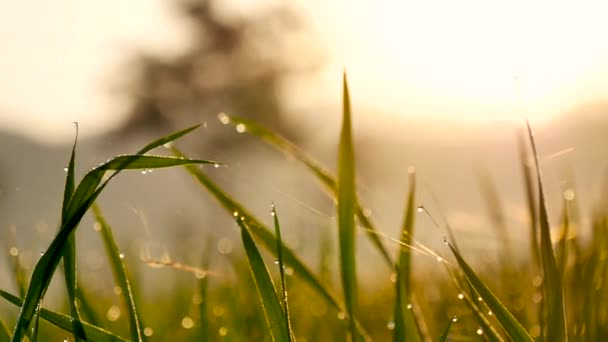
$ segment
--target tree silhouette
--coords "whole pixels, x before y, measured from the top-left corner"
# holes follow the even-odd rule
[[[191,24],[194,40],[191,48],[179,57],[169,60],[147,55],[138,56],[134,65],[134,79],[128,90],[133,101],[126,123],[119,133],[147,130],[166,130],[214,118],[220,111],[253,119],[293,139],[297,138],[297,131],[289,128],[282,115],[284,111],[278,93],[288,75],[313,71],[320,63],[321,59],[318,49],[310,48],[311,44],[302,44],[302,39],[289,39],[306,29],[300,17],[286,6],[274,7],[252,16],[227,18],[216,13],[214,0],[188,0],[177,3],[179,11]],[[231,143],[228,139],[219,137],[223,145]]]

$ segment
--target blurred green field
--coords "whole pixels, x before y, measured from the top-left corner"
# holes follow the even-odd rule
[[[59,231],[30,273],[20,264],[19,251],[9,240],[1,250],[12,266],[13,289],[1,289],[0,341],[126,341],[332,341],[336,340],[453,341],[487,340],[492,341],[602,341],[608,339],[608,293],[604,284],[608,269],[608,215],[605,202],[595,204],[591,226],[582,226],[576,198],[570,190],[564,192],[561,222],[549,222],[536,148],[530,126],[520,139],[520,157],[526,197],[521,199],[529,210],[529,236],[527,245],[513,245],[503,222],[511,213],[501,211],[500,194],[492,191],[492,184],[486,184],[488,206],[499,241],[498,262],[493,264],[458,247],[459,237],[433,213],[418,204],[415,169],[409,170],[409,189],[403,206],[401,236],[388,236],[378,229],[356,192],[355,153],[352,141],[350,99],[345,76],[342,127],[338,149],[337,172],[335,176],[292,143],[253,122],[221,114],[220,121],[259,138],[303,164],[336,202],[337,226],[323,230],[315,249],[320,252],[313,264],[281,241],[281,202],[267,209],[274,225],[268,227],[241,202],[220,188],[205,172],[205,168],[221,167],[221,161],[190,159],[179,150],[175,141],[199,127],[195,126],[154,141],[135,154],[118,156],[91,170],[77,183],[75,172],[75,142],[67,172]],[[127,242],[114,240],[111,221],[94,202],[112,179],[121,171],[147,172],[164,167],[182,167],[192,176],[193,184],[217,200],[240,232],[242,245],[229,246],[212,236],[200,243],[199,264],[185,264],[162,253],[143,253],[140,260],[127,260],[119,247]],[[113,284],[103,294],[90,292],[92,279],[81,278],[77,270],[75,229],[88,211],[95,215],[95,229],[105,250]],[[361,278],[357,238],[360,234],[366,237],[385,263],[373,267],[386,270],[387,277]],[[430,217],[446,242],[441,251],[431,249],[416,239],[416,219],[422,215]],[[147,296],[143,288],[158,285],[144,283],[138,275],[151,266],[174,284],[164,295]],[[52,279],[66,289],[63,307],[46,310],[43,298]],[[157,148],[165,148],[172,156],[159,156],[148,153]],[[469,259],[482,259],[469,266]]]

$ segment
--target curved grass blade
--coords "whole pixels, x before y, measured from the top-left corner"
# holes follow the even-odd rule
[[[562,227],[556,251],[557,252],[557,256],[556,260],[560,276],[561,276],[563,280],[568,262],[568,236],[570,233],[570,219],[568,207],[568,201],[564,200],[563,204],[563,208],[562,219],[563,217]]]
[[[337,183],[335,179],[328,170],[327,170],[307,154],[285,138],[254,122],[243,118],[233,117],[229,117],[224,114],[220,114],[228,120],[223,121],[234,125],[245,125],[246,131],[265,141],[285,154],[304,164],[308,168],[311,173],[315,175],[324,186],[332,197],[337,197]],[[376,228],[369,217],[365,215],[359,200],[356,201],[356,214],[361,225],[365,228],[365,232],[372,244],[381,254],[388,266],[392,268],[394,263],[387,249],[384,245]]]
[[[109,225],[103,216],[100,209],[97,205],[93,205],[92,209],[96,220],[101,225],[101,232],[106,252],[108,256],[115,279],[122,291],[123,297],[129,313],[129,318],[131,337],[131,341],[144,341],[145,337],[137,308],[131,287],[130,281],[128,277],[126,266],[122,259],[121,254],[113,237],[112,231]]]
[[[535,195],[533,177],[532,175],[533,171],[529,162],[529,156],[525,145],[525,141],[523,135],[519,135],[518,143],[519,149],[520,162],[524,179],[524,183],[528,213],[530,220],[530,235],[531,253],[537,267],[541,268],[541,262],[538,237],[538,231],[537,227],[538,223],[537,211],[535,201]]]
[[[273,203],[272,208],[272,214],[274,221],[275,234],[277,246],[277,257],[280,274],[281,288],[281,295],[282,305],[285,316],[285,320],[286,328],[288,335],[288,340],[291,341],[294,335],[291,326],[290,314],[289,313],[288,296],[285,277],[285,267],[283,259],[282,250],[283,243],[282,245],[281,231],[277,212],[275,207]]]
[[[286,317],[278,297],[274,286],[272,280],[260,253],[255,244],[247,226],[242,219],[238,218],[237,222],[241,229],[241,234],[243,243],[248,259],[251,273],[253,277],[262,306],[270,334],[274,342],[287,342],[291,340],[287,322]]]
[[[12,340],[14,342],[20,341],[31,322],[36,307],[41,300],[46,290],[62,256],[63,249],[70,235],[77,227],[82,217],[113,178],[124,169],[128,169],[135,163],[140,168],[152,169],[159,167],[169,167],[169,160],[173,161],[175,166],[191,164],[204,164],[213,162],[201,160],[188,160],[163,157],[161,162],[155,158],[144,158],[149,156],[143,156],[148,150],[168,142],[168,138],[164,137],[148,145],[135,155],[117,157],[88,172],[80,183],[70,201],[66,214],[66,219],[62,222],[61,227],[46,251],[35,266],[24,301],[18,317]],[[115,170],[102,184],[101,182],[107,170]],[[192,130],[193,128],[172,134],[168,137],[180,137],[184,131]],[[147,163],[140,162],[143,157]],[[116,163],[116,159],[120,159],[120,163]]]
[[[127,342],[127,340],[99,327],[90,324],[82,321],[82,324],[87,337],[90,341],[103,342]],[[41,308],[40,313],[40,317],[54,325],[68,332],[73,333],[72,321],[71,317],[60,313]],[[0,290],[0,297],[2,297],[9,302],[17,306],[22,306],[23,300],[7,292]]]
[[[262,224],[260,220],[247,211],[241,204],[237,202],[228,195],[206,175],[198,168],[191,165],[184,167],[195,179],[198,183],[206,189],[208,193],[214,197],[226,211],[230,215],[236,215],[244,218],[251,232],[268,251],[277,257],[276,240],[269,228]],[[298,257],[291,249],[283,244],[282,253],[283,251],[284,262],[292,267],[296,275],[318,293],[331,306],[340,312],[344,312],[343,304],[339,300],[314,274]],[[175,147],[170,147],[172,153],[179,157],[185,157],[185,155]],[[364,336],[365,332],[356,321],[358,331]]]
[[[481,280],[465,261],[457,250],[449,243],[447,243],[467,279],[473,287],[480,295],[502,326],[511,339],[515,341],[534,341],[524,328],[515,318],[503,304]]]
[[[448,324],[444,330],[439,338],[438,342],[448,342],[449,334],[452,324],[454,321],[454,319],[453,318],[448,321]]]
[[[355,244],[356,237],[355,228],[355,205],[356,201],[355,196],[355,174],[354,151],[352,143],[351,113],[349,93],[346,74],[344,74],[343,85],[343,120],[339,146],[338,159],[338,182],[337,186],[338,198],[337,202],[340,263],[340,269],[346,312],[347,315],[352,318],[356,317],[355,312],[357,305],[356,249]],[[352,323],[350,326],[353,341],[361,339]]]
[[[545,199],[537,151],[531,127],[528,121],[527,123],[528,132],[536,168],[536,174],[538,187],[539,205],[540,241],[540,250],[543,275],[543,284],[545,292],[545,306],[547,315],[546,330],[547,334],[546,337],[548,341],[568,341],[565,308],[564,293],[561,276],[559,271],[557,265],[551,239],[547,207]]]
[[[70,312],[73,318],[73,327],[75,342],[87,339],[81,322],[81,318],[77,304],[77,281],[76,258],[76,242],[74,232],[68,238],[63,252],[64,268],[64,276],[67,289]],[[76,133],[67,170],[62,207],[61,221],[65,221],[69,204],[75,188],[75,161],[76,149],[78,138],[78,124],[74,122],[76,129]]]
[[[422,339],[413,312],[411,308],[410,299],[412,295],[411,290],[411,252],[409,246],[413,244],[412,240],[414,232],[415,204],[415,193],[416,189],[415,172],[410,172],[410,189],[405,208],[400,240],[402,243],[399,249],[398,261],[396,267],[397,280],[395,286],[396,291],[394,313],[394,319],[395,325],[393,337],[393,341],[421,341]]]

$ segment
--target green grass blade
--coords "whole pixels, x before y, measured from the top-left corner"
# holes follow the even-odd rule
[[[438,342],[448,342],[449,334],[452,324],[455,321],[452,319],[451,318],[448,322],[448,324],[444,330],[439,338]]]
[[[76,256],[76,245],[75,236],[73,233],[69,236],[63,252],[64,268],[64,275],[68,296],[69,309],[73,319],[73,328],[75,341],[87,340],[81,321],[81,317],[77,305],[77,279]],[[62,212],[61,221],[65,221],[69,204],[75,188],[75,159],[78,136],[78,124],[75,122],[76,134],[72,149],[67,171],[62,204]]]
[[[340,264],[340,273],[346,310],[346,314],[352,319],[356,318],[357,298],[356,254],[355,211],[355,205],[356,201],[355,194],[355,173],[354,150],[352,143],[351,113],[349,93],[346,76],[344,73],[343,90],[343,120],[339,146],[338,159],[338,182],[337,186],[338,194],[337,208],[338,216],[338,225]],[[360,340],[358,334],[353,324],[350,327],[353,340]]]
[[[448,245],[455,257],[461,269],[470,283],[483,299],[492,312],[503,327],[505,331],[513,341],[534,341],[525,329],[502,303],[481,280],[465,261],[457,250],[448,242]]]
[[[274,223],[275,233],[277,248],[277,257],[280,275],[281,287],[281,295],[282,305],[285,317],[286,330],[288,334],[289,341],[291,341],[294,335],[291,327],[291,323],[289,311],[288,298],[288,294],[286,285],[285,272],[285,266],[282,253],[283,245],[282,243],[281,232],[278,216],[274,203],[272,206],[272,214]]]
[[[335,179],[328,170],[292,143],[284,138],[250,120],[236,117],[228,117],[228,123],[235,125],[245,125],[247,132],[261,139],[288,156],[304,164],[309,170],[325,186],[331,197],[337,197],[337,183]],[[365,232],[372,244],[381,254],[387,265],[392,268],[394,263],[387,249],[384,245],[377,230],[370,217],[366,216],[359,200],[356,205],[356,213],[360,224],[365,228]]]
[[[528,152],[526,148],[524,136],[520,134],[518,142],[520,161],[524,182],[524,187],[526,196],[526,200],[530,222],[530,237],[531,253],[537,267],[541,268],[540,254],[538,236],[538,218],[535,199],[535,194],[533,176],[533,171],[530,165]]]
[[[90,324],[85,322],[82,322],[88,340],[99,342],[127,342],[127,340],[99,327]],[[68,332],[73,333],[72,318],[66,315],[42,308],[40,311],[40,317],[54,325]],[[9,302],[17,306],[22,306],[23,300],[13,295],[2,290],[0,290],[0,297],[2,297]]]
[[[256,245],[255,244],[247,226],[242,219],[238,218],[237,222],[241,229],[241,234],[243,243],[248,259],[251,273],[253,277],[269,330],[273,341],[278,342],[285,342],[290,341],[290,337],[289,330],[285,328],[288,324],[280,302],[268,270]]]
[[[411,305],[411,299],[412,295],[411,288],[411,251],[409,246],[413,245],[414,223],[416,210],[415,199],[416,185],[415,178],[415,174],[411,171],[409,180],[410,188],[405,208],[400,240],[403,243],[400,245],[396,268],[397,280],[395,284],[396,293],[395,300],[394,315],[395,329],[394,327],[393,341],[422,341],[421,337]]]
[[[210,340],[209,319],[208,313],[209,297],[208,293],[209,283],[209,275],[198,279],[197,285],[198,293],[201,297],[198,307],[200,320],[200,327],[199,332],[201,341],[205,341]],[[215,239],[208,237],[206,243],[202,256],[201,265],[202,270],[208,270],[210,267],[212,254],[215,243]]]
[[[103,216],[100,209],[97,205],[93,205],[93,211],[96,221],[101,225],[101,232],[106,253],[110,261],[110,265],[117,283],[122,291],[123,297],[129,313],[129,318],[131,337],[131,341],[144,341],[145,337],[141,323],[141,321],[133,294],[125,263],[124,263],[117,245],[113,237],[112,231],[109,225]]]
[[[88,172],[74,192],[59,231],[36,265],[34,269],[24,301],[18,317],[12,340],[14,342],[19,342],[32,321],[35,309],[41,300],[46,290],[62,256],[64,248],[70,235],[77,227],[86,212],[109,183],[121,170],[126,169],[143,158],[149,163],[138,163],[138,167],[150,169],[161,167],[168,167],[171,163],[167,160],[172,160],[175,166],[193,164],[204,164],[210,162],[199,160],[189,160],[170,158],[159,161],[155,158],[150,159],[138,154],[139,155],[121,156],[117,157]],[[162,142],[167,144],[167,136],[147,145],[140,153],[146,153],[147,149],[156,147]],[[101,182],[108,168],[116,171],[102,183]],[[168,137],[182,136],[176,133]],[[120,159],[121,163],[116,163],[114,159]]]
[[[243,217],[249,228],[251,228],[251,232],[267,250],[277,257],[276,240],[268,227],[261,223],[261,221],[251,214],[239,203],[237,202],[228,195],[206,175],[198,168],[191,165],[184,167],[194,178],[198,183],[206,189],[208,193],[214,197],[226,211],[230,215],[235,215]],[[289,265],[294,270],[294,274],[306,283],[313,289],[332,307],[344,313],[344,306],[339,300],[314,274],[298,257],[292,250],[284,244],[282,250],[285,263]],[[176,148],[171,146],[172,153],[180,158],[186,156]],[[360,334],[364,334],[363,328],[357,325]]]
[[[562,220],[563,218],[562,226],[556,252],[557,252],[557,258],[556,260],[560,276],[563,278],[564,277],[568,262],[568,236],[570,233],[570,219],[568,207],[568,201],[564,199],[563,203],[563,207]]]
[[[547,315],[546,330],[547,334],[546,337],[548,341],[568,341],[565,308],[564,293],[561,276],[558,270],[550,234],[550,227],[546,202],[545,199],[537,151],[531,127],[527,122],[528,132],[536,168],[536,175],[538,187],[539,205],[539,218],[541,238],[540,241],[540,250],[543,275],[543,284],[545,291],[545,304]]]

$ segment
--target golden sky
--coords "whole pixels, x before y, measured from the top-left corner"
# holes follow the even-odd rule
[[[330,63],[318,81],[325,86],[309,89],[305,94],[320,103],[338,103],[342,68],[348,69],[355,106],[380,109],[388,115],[446,117],[468,120],[521,118],[525,116],[541,120],[563,113],[578,103],[606,98],[608,91],[608,41],[604,38],[608,29],[608,5],[601,1],[508,1],[472,0],[450,1],[429,0],[423,1],[387,0],[369,1],[323,0],[301,1],[295,3],[308,17],[330,57]],[[96,1],[57,0],[53,2],[0,0],[0,127],[47,141],[72,139],[72,121],[79,121],[84,135],[109,128],[119,123],[121,105],[107,94],[107,84],[123,59],[138,50],[174,53],[187,46],[184,27],[169,9],[169,2],[160,0]],[[274,0],[236,0],[229,3],[242,12],[251,11]],[[322,94],[313,89],[324,89]]]

